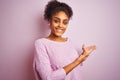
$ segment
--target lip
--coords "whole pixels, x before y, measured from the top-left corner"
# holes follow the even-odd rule
[[[58,32],[62,32],[65,31],[61,28],[56,28],[56,31]]]

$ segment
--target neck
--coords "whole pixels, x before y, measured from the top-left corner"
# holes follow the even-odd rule
[[[63,36],[56,36],[52,34],[50,34],[47,38],[47,39],[60,42],[64,42],[68,39],[61,37]]]

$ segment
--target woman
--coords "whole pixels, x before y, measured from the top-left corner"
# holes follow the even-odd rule
[[[35,74],[36,80],[81,80],[80,71],[80,65],[83,61],[87,60],[86,59],[93,50],[95,50],[96,47],[94,46],[85,47],[83,44],[82,49],[82,53],[78,53],[76,49],[73,46],[73,45],[69,39],[67,38],[62,37],[63,33],[65,32],[70,19],[72,17],[73,13],[71,7],[64,3],[56,1],[57,0],[51,0],[46,6],[44,16],[45,20],[46,20],[49,22],[51,31],[50,35],[48,37],[39,39],[35,41],[35,48],[36,52],[34,58],[34,65],[33,63]],[[79,55],[80,54],[82,55]]]

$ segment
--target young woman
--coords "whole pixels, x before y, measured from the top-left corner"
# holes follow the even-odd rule
[[[83,44],[82,48],[83,52],[79,54],[69,39],[67,38],[62,37],[62,36],[66,30],[68,25],[69,21],[73,14],[71,7],[64,3],[55,0],[51,0],[46,6],[44,16],[45,20],[46,20],[49,22],[51,31],[50,35],[47,37],[39,39],[35,41],[35,49],[34,64],[33,63],[35,74],[36,80],[81,80],[80,69],[81,68],[80,65],[82,62],[86,60],[86,59],[93,50],[95,50],[96,46],[93,46],[85,47]],[[80,54],[82,55],[79,55]]]

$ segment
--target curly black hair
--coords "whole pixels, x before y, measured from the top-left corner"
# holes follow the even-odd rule
[[[70,20],[71,16],[72,18],[73,13],[72,8],[68,5],[66,3],[60,2],[56,0],[52,0],[49,2],[48,3],[45,8],[44,15],[44,19],[46,20],[50,20],[54,14],[58,13],[56,12],[64,11]]]

